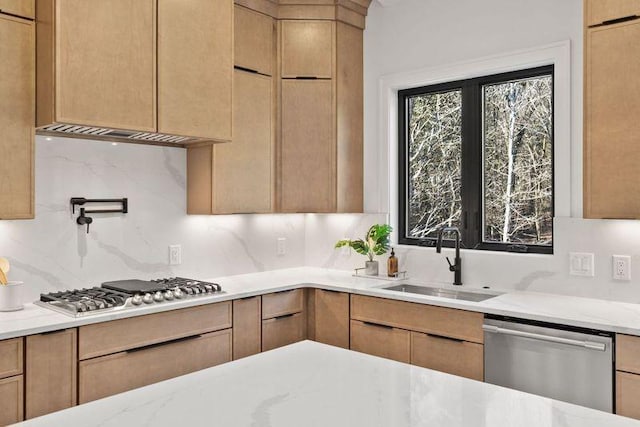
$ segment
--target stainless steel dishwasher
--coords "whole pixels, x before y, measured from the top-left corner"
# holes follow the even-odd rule
[[[613,413],[614,391],[614,343],[613,334],[577,328],[566,328],[548,324],[491,316],[487,316],[484,322],[485,382]]]

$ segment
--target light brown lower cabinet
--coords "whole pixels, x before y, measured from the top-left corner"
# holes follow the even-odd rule
[[[203,369],[231,361],[232,357],[232,333],[231,329],[220,331],[182,339],[173,342],[135,349],[110,355],[82,361],[79,366],[79,402],[84,403]]]
[[[402,329],[393,328],[389,326],[351,320],[351,350],[352,350],[401,362],[410,363],[410,344],[411,346],[410,332]]]
[[[26,384],[25,399],[25,418],[29,419],[74,406],[77,402],[77,331],[75,328],[61,331],[30,336],[26,337],[25,362],[25,380]]]
[[[24,396],[23,383],[23,375],[0,379],[0,426],[12,424],[23,420],[24,411],[23,410],[23,400]]]
[[[480,381],[484,381],[484,349],[483,345],[460,340],[414,332],[411,332],[411,364]]]
[[[264,320],[289,314],[302,312],[304,307],[304,289],[292,289],[294,290],[283,291],[262,295],[262,317]]]
[[[261,296],[254,297],[235,300],[233,302],[233,359],[235,360],[255,354],[260,353],[262,346],[262,342],[261,337],[262,333],[261,306]]]
[[[301,312],[294,314],[289,314],[274,318],[262,321],[262,351],[266,351],[304,340],[306,335],[305,318]]]
[[[632,418],[640,419],[640,375],[637,375],[618,371],[616,374],[616,414]]]
[[[318,342],[348,349],[350,340],[349,298],[349,294],[347,293],[317,289],[309,289],[309,338]]]

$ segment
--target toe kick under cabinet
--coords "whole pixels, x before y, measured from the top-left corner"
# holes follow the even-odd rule
[[[232,302],[218,303],[79,327],[79,403],[83,403],[224,363],[232,360]]]
[[[424,367],[481,381],[484,379],[484,354],[482,326],[484,315],[480,313],[387,299],[356,295],[351,295],[351,349],[357,351]]]

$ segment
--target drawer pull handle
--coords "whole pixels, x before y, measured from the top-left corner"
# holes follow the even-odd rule
[[[634,20],[638,18],[638,15],[630,15],[628,16],[614,19],[608,20],[602,22],[602,26],[615,24],[624,22]]]
[[[133,353],[145,350],[148,350],[153,348],[177,343],[197,339],[202,337],[202,334],[198,335],[176,339],[148,345],[141,347],[136,348],[127,350],[126,353]]]
[[[366,325],[376,327],[388,329],[395,329],[391,326],[386,325],[370,322],[366,321],[362,322]]]
[[[274,320],[278,320],[287,318],[292,317],[298,313],[291,313],[289,314],[282,315],[280,316],[274,317]]]
[[[458,343],[464,343],[465,341],[461,339],[449,337],[447,336],[438,335],[430,334],[426,334],[429,336],[434,338],[439,339],[450,341]]]

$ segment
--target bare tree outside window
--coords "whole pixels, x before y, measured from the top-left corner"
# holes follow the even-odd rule
[[[408,134],[408,198],[409,210],[407,235],[416,238],[422,238],[434,235],[436,230],[443,226],[459,226],[461,214],[461,158],[462,94],[460,89],[441,93],[432,93],[413,97],[408,100],[409,115]]]
[[[553,133],[552,118],[552,76],[539,77],[483,86],[484,114],[484,241],[522,244],[549,245],[552,241],[552,187],[553,183],[552,166],[552,137]]]

